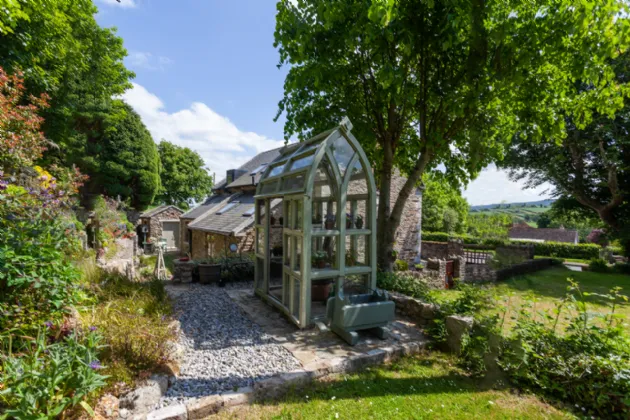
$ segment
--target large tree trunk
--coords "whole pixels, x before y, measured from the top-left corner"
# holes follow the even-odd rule
[[[380,270],[385,271],[392,271],[393,265],[391,258],[393,248],[393,244],[387,235],[390,212],[391,190],[391,184],[393,169],[393,150],[389,141],[385,141],[383,146],[384,150],[383,164],[380,171],[379,178],[379,196],[377,220],[377,263]]]

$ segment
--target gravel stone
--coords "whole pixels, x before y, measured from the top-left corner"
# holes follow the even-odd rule
[[[171,294],[176,297],[174,303],[175,312],[178,316],[181,326],[179,341],[184,351],[181,360],[181,370],[179,375],[170,385],[166,393],[156,408],[160,408],[175,404],[187,403],[201,397],[236,390],[240,388],[253,386],[254,382],[281,373],[291,371],[302,367],[296,358],[286,349],[264,333],[260,326],[248,318],[238,305],[232,301],[225,291],[226,288],[253,288],[252,282],[231,284],[224,289],[213,285],[190,284],[185,291],[178,290]]]

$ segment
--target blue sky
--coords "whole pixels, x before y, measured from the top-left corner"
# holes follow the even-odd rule
[[[129,54],[125,64],[136,73],[134,88],[123,96],[141,116],[157,142],[162,138],[198,151],[219,180],[223,177],[226,169],[238,167],[256,153],[283,144],[283,119],[274,122],[278,101],[282,98],[285,69],[277,69],[278,54],[273,46],[276,0],[120,0],[95,0],[100,9],[96,19],[103,27],[117,27]],[[542,191],[521,190],[520,185],[511,183],[503,172],[489,168],[463,192],[471,204],[486,204],[503,201],[526,201],[539,199]]]

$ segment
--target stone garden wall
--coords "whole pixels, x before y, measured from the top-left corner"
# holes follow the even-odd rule
[[[464,255],[464,248],[462,240],[452,240],[447,242],[422,241],[421,253],[423,259],[452,259],[448,257]]]
[[[156,238],[160,238],[162,235],[162,220],[179,220],[182,211],[171,207],[166,210],[154,216],[149,219],[149,228],[148,237]]]

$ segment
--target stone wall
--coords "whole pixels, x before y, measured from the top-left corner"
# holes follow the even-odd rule
[[[179,220],[182,211],[172,207],[170,207],[160,213],[149,218],[143,218],[142,220],[143,224],[149,224],[149,231],[147,234],[147,238],[152,238],[159,239],[162,235],[162,220]]]
[[[452,259],[453,256],[464,256],[464,246],[462,240],[450,240],[446,242],[422,241],[421,253],[423,259]]]
[[[208,257],[208,245],[206,239],[207,233],[202,231],[196,230],[192,230],[192,253],[191,257],[196,260],[199,259],[203,259]]]
[[[188,226],[194,219],[180,219],[180,247],[179,247],[181,255],[187,255],[190,251],[189,247]]]
[[[465,278],[463,281],[467,283],[474,283],[497,282],[497,277],[496,271],[490,265],[486,264],[467,264],[465,268]]]
[[[395,308],[396,312],[412,319],[420,325],[426,325],[437,316],[439,309],[438,305],[423,302],[420,300],[395,292],[390,292],[390,299],[395,302]]]

